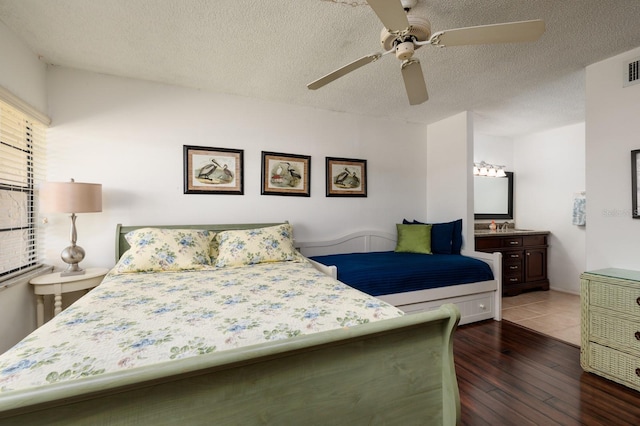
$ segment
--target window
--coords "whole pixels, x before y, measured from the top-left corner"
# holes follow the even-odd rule
[[[37,267],[41,259],[38,241],[37,204],[37,185],[43,180],[45,157],[45,125],[0,99],[0,282],[29,269]]]

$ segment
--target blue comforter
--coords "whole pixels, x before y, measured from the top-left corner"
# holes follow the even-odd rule
[[[315,256],[310,258],[325,265],[335,265],[338,269],[338,279],[348,285],[371,295],[376,296],[449,286],[489,280],[493,280],[494,276],[488,264],[480,260],[460,255],[400,253],[391,252],[378,252]]]

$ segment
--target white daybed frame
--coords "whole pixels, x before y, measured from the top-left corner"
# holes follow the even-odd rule
[[[487,319],[501,320],[501,304],[502,284],[501,280],[502,260],[501,253],[487,253],[462,250],[463,255],[482,260],[491,266],[495,280],[485,281],[438,288],[385,295],[376,297],[390,303],[408,313],[433,310],[445,303],[451,303],[456,304],[461,313],[460,325]],[[334,254],[380,251],[393,251],[396,244],[396,235],[380,231],[365,230],[349,234],[336,239],[312,242],[295,242],[301,253],[307,257]],[[313,262],[316,267],[323,272],[337,279],[337,267]]]

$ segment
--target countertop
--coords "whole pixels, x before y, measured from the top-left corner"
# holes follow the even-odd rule
[[[507,236],[537,235],[544,235],[549,234],[549,231],[530,230],[522,229],[515,229],[511,228],[507,230],[498,230],[494,231],[487,229],[476,229],[473,234],[477,237]]]

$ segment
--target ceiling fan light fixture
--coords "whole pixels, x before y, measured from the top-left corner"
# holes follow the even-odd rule
[[[418,1],[416,0],[401,0],[402,5],[405,10],[410,9],[411,9],[416,5]]]
[[[404,61],[405,60],[409,59],[413,56],[414,52],[414,46],[412,42],[410,41],[406,41],[408,42],[399,43],[396,47],[396,52],[395,50],[396,56],[397,58]]]

